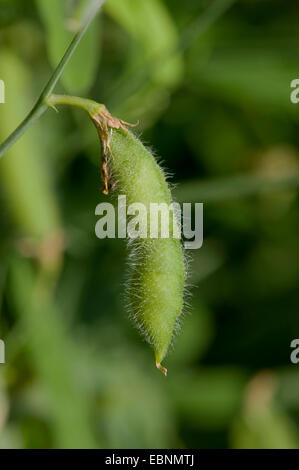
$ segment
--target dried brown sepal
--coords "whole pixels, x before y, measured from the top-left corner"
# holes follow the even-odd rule
[[[166,378],[167,375],[167,369],[160,364],[161,363],[156,363],[156,365],[157,369],[161,371]]]
[[[110,187],[109,178],[109,156],[113,159],[113,155],[110,144],[110,140],[109,129],[121,129],[128,133],[127,127],[134,127],[139,124],[131,124],[115,117],[110,114],[110,113],[104,105],[101,105],[97,111],[97,112],[91,115],[91,118],[96,127],[101,141],[102,151],[102,157],[101,168],[103,184],[103,193],[108,196]]]

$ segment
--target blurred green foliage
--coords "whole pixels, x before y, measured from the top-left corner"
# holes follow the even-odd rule
[[[87,6],[79,8],[82,1],[77,6],[72,2],[58,0],[54,0],[50,2],[46,0],[36,0],[37,6],[44,24],[47,40],[47,48],[51,65],[55,68],[61,59],[72,39],[74,34],[80,27],[85,17],[84,12],[87,8]],[[95,20],[80,43],[71,60],[65,70],[61,80],[67,92],[75,95],[87,93],[92,85],[94,81],[101,54],[100,28],[97,20]]]
[[[104,103],[124,120],[141,122],[137,132],[162,156],[164,165],[173,175],[176,198],[181,201],[204,202],[204,246],[197,252],[189,254],[191,287],[182,328],[166,361],[170,373],[167,380],[155,370],[151,351],[134,330],[125,313],[123,297],[126,268],[126,244],[116,240],[98,240],[94,233],[96,205],[105,199],[100,192],[99,143],[93,127],[79,110],[49,111],[0,161],[0,197],[1,219],[0,244],[0,338],[5,340],[7,365],[0,365],[0,448],[69,448],[87,447],[126,448],[228,448],[297,448],[299,444],[299,376],[295,365],[290,364],[290,341],[298,336],[299,218],[298,110],[289,100],[291,79],[298,78],[298,10],[293,2],[276,1],[180,0],[108,0],[71,61],[57,90],[69,93],[80,93]],[[0,78],[6,83],[6,103],[0,105],[0,141],[4,140],[26,114],[52,72],[91,3],[87,1],[0,0]]]

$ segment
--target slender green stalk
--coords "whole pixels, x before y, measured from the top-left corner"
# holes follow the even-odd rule
[[[44,103],[54,89],[65,68],[93,20],[103,4],[103,0],[100,0],[94,4],[84,25],[80,31],[76,34],[59,64],[43,90],[38,100],[32,110],[24,120],[17,128],[0,146],[0,159],[9,150],[11,146],[15,144],[32,124],[43,115],[48,108],[47,104]]]
[[[44,99],[47,106],[55,108],[56,105],[66,105],[78,107],[90,114],[94,114],[102,105],[92,100],[73,96],[65,95],[57,95],[53,94]]]

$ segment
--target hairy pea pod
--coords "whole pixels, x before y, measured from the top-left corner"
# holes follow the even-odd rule
[[[131,251],[130,256],[131,273],[127,289],[129,312],[141,332],[153,347],[155,353],[156,367],[166,375],[167,371],[161,364],[166,355],[174,333],[179,317],[182,312],[186,270],[182,245],[180,239],[175,235],[177,220],[174,211],[169,212],[167,222],[169,230],[169,237],[163,238],[159,230],[157,238],[148,236],[136,238],[130,242]],[[119,195],[126,195],[128,205],[140,203],[148,209],[146,218],[149,218],[151,203],[170,206],[172,202],[171,193],[164,173],[149,150],[145,148],[138,138],[127,129],[128,124],[111,116],[103,105],[99,105],[98,109],[90,114],[98,130],[102,145],[102,173],[104,185],[103,193],[108,194],[111,183]]]

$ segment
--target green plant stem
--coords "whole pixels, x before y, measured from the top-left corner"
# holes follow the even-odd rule
[[[92,100],[73,96],[65,95],[57,95],[53,94],[45,99],[45,103],[50,107],[54,107],[54,109],[56,105],[66,105],[78,107],[90,114],[94,114],[102,105]]]
[[[91,10],[85,24],[80,31],[76,34],[59,64],[43,90],[37,102],[31,111],[21,124],[17,128],[0,146],[0,158],[17,142],[31,125],[44,114],[48,107],[46,103],[47,98],[50,96],[62,74],[65,68],[93,20],[103,4],[103,1],[99,1]]]

